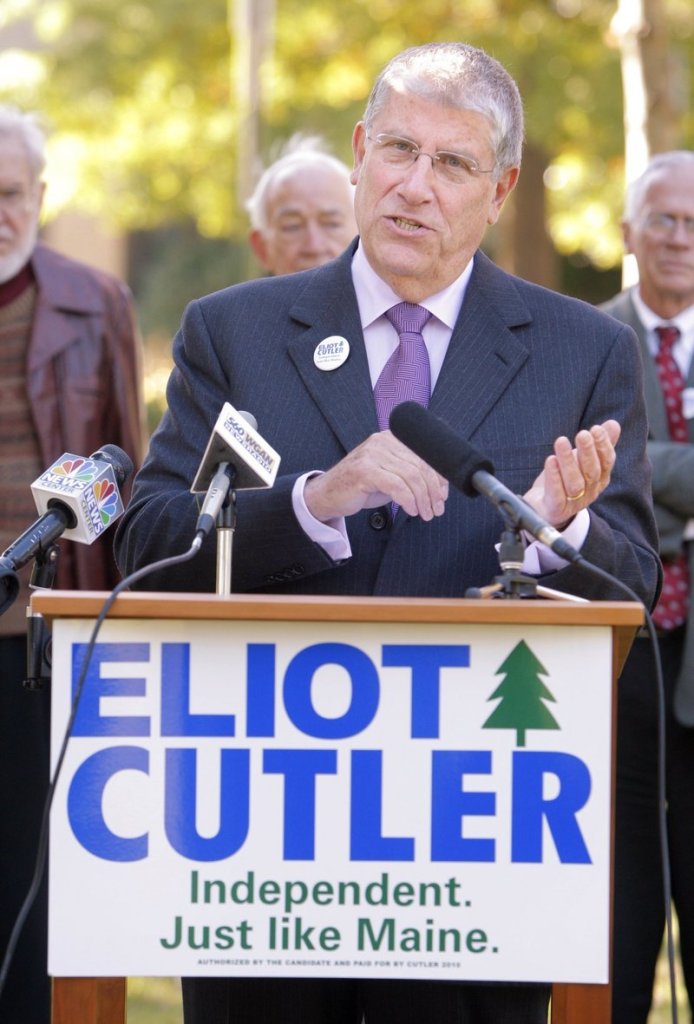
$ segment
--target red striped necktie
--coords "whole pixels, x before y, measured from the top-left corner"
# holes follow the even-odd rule
[[[689,440],[687,423],[683,413],[682,398],[685,383],[681,372],[674,358],[672,350],[680,335],[679,329],[671,324],[655,328],[659,343],[659,350],[654,359],[663,393],[671,440],[687,444]],[[663,587],[658,603],[652,614],[655,625],[666,631],[673,630],[686,622],[688,610],[689,580],[688,562],[684,550],[674,559],[663,563],[664,574]]]

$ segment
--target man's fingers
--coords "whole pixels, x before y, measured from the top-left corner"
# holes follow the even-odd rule
[[[427,521],[443,513],[448,492],[448,482],[387,430],[371,436],[322,476],[309,481],[304,492],[304,498],[311,514],[323,521],[333,518],[350,515],[362,509],[392,501],[400,505],[408,515],[417,515]]]

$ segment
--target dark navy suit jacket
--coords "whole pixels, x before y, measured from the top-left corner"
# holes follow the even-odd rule
[[[368,509],[346,520],[353,556],[338,565],[304,535],[291,509],[291,488],[297,476],[310,469],[328,469],[378,428],[366,355],[350,270],[353,245],[336,261],[315,270],[236,285],[189,304],[174,344],[175,365],[168,388],[168,410],[155,434],[116,537],[117,558],[124,573],[189,547],[198,509],[189,489],[223,402],[255,414],[260,434],[281,454],[279,475],[271,491],[239,491],[233,553],[233,590],[293,594],[463,596],[468,587],[486,585],[500,571],[495,546],[501,537],[502,519],[486,499],[452,492],[443,516],[429,523],[399,513],[394,522]],[[639,352],[633,331],[587,305],[509,276],[478,252],[466,296],[429,408],[493,461],[497,477],[521,495],[539,473],[555,439],[613,417],[623,426],[611,485],[591,508],[591,527],[581,554],[623,581],[650,605],[660,582],[646,446],[647,429]],[[148,589],[215,590],[215,539],[213,535],[194,561],[142,581]],[[624,593],[570,565],[545,581],[551,586],[591,598],[624,599]],[[350,354],[343,366],[326,372],[314,364],[314,349],[324,339],[335,334],[349,340]]]

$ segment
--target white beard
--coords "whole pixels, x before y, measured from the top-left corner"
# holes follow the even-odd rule
[[[28,261],[35,246],[38,234],[38,225],[29,230],[24,238],[17,244],[16,248],[4,256],[0,255],[0,284],[10,280],[21,270]]]

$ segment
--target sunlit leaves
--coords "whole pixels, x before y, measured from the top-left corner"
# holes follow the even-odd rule
[[[250,41],[230,37],[234,0],[1,0],[0,25],[32,13],[39,50],[9,48],[0,54],[0,97],[43,110],[55,129],[51,152],[50,209],[69,201],[131,229],[191,218],[210,237],[245,233],[246,219],[235,194],[238,160],[248,152],[239,107],[233,95],[234,59]],[[525,102],[528,138],[551,157],[548,185],[549,226],[557,247],[564,253],[583,252],[602,267],[619,261],[622,248],[617,225],[622,191],[623,118],[619,53],[608,42],[617,0],[426,0],[276,0],[272,52],[258,67],[261,158],[270,155],[277,141],[299,131],[322,133],[338,155],[349,161],[353,122],[361,116],[374,76],[400,48],[428,41],[460,38],[485,48],[506,65],[519,82]],[[694,137],[692,61],[694,40],[691,0],[661,0],[667,16],[681,115],[681,145],[691,145]]]

